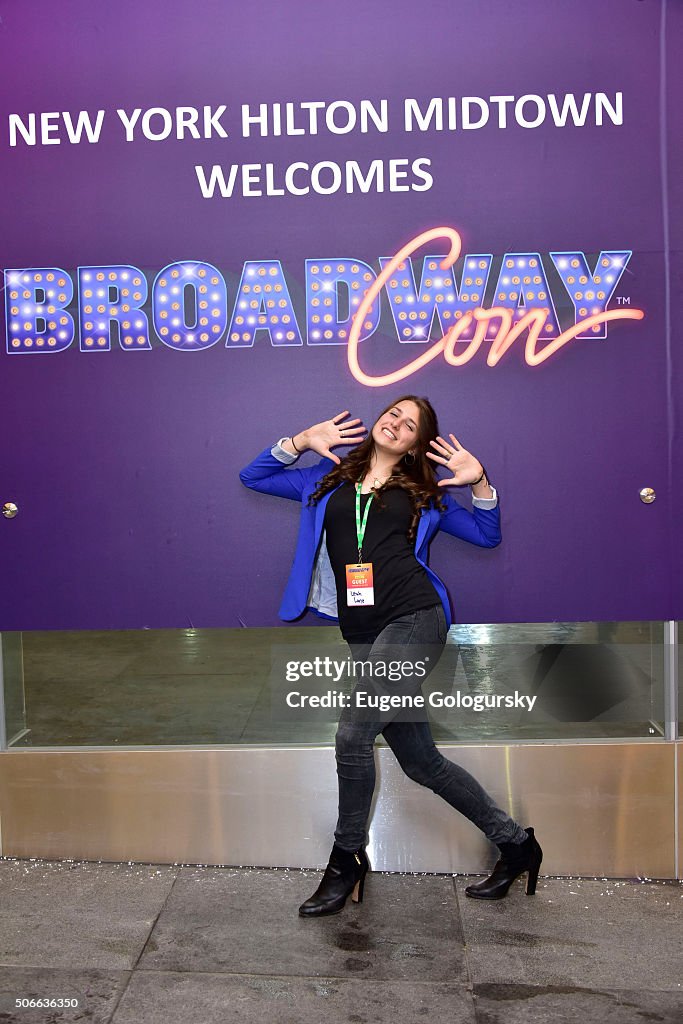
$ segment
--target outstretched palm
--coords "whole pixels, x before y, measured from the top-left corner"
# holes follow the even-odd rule
[[[433,452],[426,452],[427,457],[447,468],[452,475],[448,478],[443,478],[438,481],[438,486],[463,486],[473,483],[479,479],[483,472],[483,468],[478,460],[460,444],[453,434],[449,434],[450,443],[440,436],[430,442],[437,454]]]
[[[341,462],[340,458],[330,450],[334,447],[341,445],[354,445],[360,443],[364,438],[366,431],[360,419],[354,419],[343,422],[350,412],[346,410],[327,420],[309,427],[305,432],[307,445],[310,449],[338,464]]]

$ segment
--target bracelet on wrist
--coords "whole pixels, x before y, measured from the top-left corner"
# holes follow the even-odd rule
[[[302,454],[302,451],[298,449],[294,441],[294,436],[291,436],[290,439],[291,443],[297,454]]]
[[[485,468],[484,470],[482,466],[482,473],[480,477],[475,481],[470,484],[471,487],[473,487],[479,484],[480,482],[486,478],[486,473]]]

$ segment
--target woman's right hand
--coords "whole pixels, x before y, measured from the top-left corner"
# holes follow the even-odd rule
[[[301,451],[307,448],[339,464],[342,460],[330,450],[340,445],[355,445],[361,443],[365,438],[366,430],[360,419],[347,420],[343,422],[350,412],[346,410],[328,420],[320,422],[293,436],[292,441],[295,448]]]

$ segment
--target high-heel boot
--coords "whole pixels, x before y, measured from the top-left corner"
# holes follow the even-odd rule
[[[491,875],[483,881],[466,887],[465,892],[467,896],[480,899],[501,899],[506,895],[513,881],[523,873],[528,872],[526,895],[535,894],[537,880],[542,858],[542,850],[535,837],[533,827],[525,828],[528,838],[520,844],[508,843],[501,843],[497,845],[501,853],[501,857],[496,864]]]
[[[355,852],[344,851],[335,843],[322,879],[315,893],[299,907],[299,916],[320,916],[338,913],[342,910],[349,895],[354,902],[362,902],[365,877],[369,868],[369,863],[363,847]]]

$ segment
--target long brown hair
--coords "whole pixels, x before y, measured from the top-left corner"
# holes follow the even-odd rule
[[[387,481],[375,493],[379,504],[382,508],[381,492],[394,488],[401,488],[408,492],[413,505],[413,514],[407,535],[410,542],[414,541],[421,510],[433,504],[441,510],[445,508],[437,482],[437,464],[426,458],[426,452],[430,450],[429,443],[439,435],[438,423],[435,411],[427,398],[410,395],[403,395],[387,405],[376,419],[375,423],[391,409],[403,402],[410,401],[418,407],[420,414],[414,446],[414,460],[407,452],[395,467]],[[370,431],[367,437],[344,457],[341,462],[323,477],[309,500],[310,505],[317,504],[325,494],[344,482],[355,483],[364,478],[370,467],[375,444]]]

